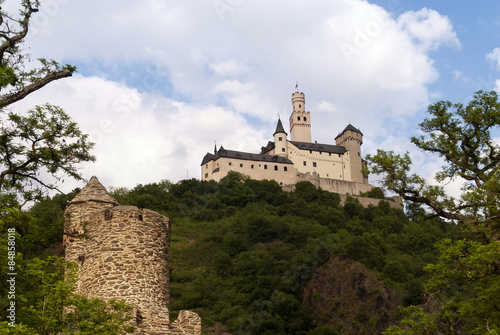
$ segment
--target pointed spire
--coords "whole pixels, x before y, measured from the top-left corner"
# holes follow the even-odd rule
[[[278,119],[278,121],[275,132],[274,132],[273,136],[278,133],[283,133],[287,135],[287,134],[284,129],[284,128],[280,119]]]
[[[71,204],[89,201],[107,202],[115,205],[119,205],[116,199],[109,194],[105,188],[94,175],[90,180],[87,185],[83,187],[81,191],[71,200],[69,204]]]
[[[352,131],[359,134],[363,135],[363,133],[358,129],[351,124],[349,123],[343,131],[337,135],[335,139],[341,136],[347,131]]]

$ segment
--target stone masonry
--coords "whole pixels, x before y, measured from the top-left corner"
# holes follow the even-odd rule
[[[197,314],[189,311],[181,311],[177,320],[171,323],[169,319],[169,262],[170,240],[170,223],[169,219],[153,211],[132,206],[122,206],[109,194],[95,176],[90,181],[68,205],[66,211],[70,216],[70,223],[67,229],[68,234],[64,236],[65,256],[67,261],[78,263],[78,273],[77,292],[88,297],[98,297],[107,300],[112,298],[122,300],[133,307],[133,323],[137,328],[136,334],[188,334],[201,335],[201,320]]]

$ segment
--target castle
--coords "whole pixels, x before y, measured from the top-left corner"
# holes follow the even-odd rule
[[[201,165],[202,180],[212,180],[219,181],[231,171],[239,172],[253,179],[262,180],[266,179],[277,181],[285,190],[292,190],[298,181],[310,181],[317,187],[336,193],[356,195],[371,190],[374,186],[368,184],[368,177],[362,174],[363,161],[361,154],[361,146],[363,142],[363,135],[360,130],[349,124],[335,139],[335,145],[312,142],[311,137],[311,113],[305,111],[305,95],[301,92],[294,92],[291,97],[293,109],[289,119],[290,128],[290,141],[279,118],[274,135],[274,141],[269,141],[267,145],[262,147],[260,154],[228,150],[222,146],[212,154],[208,152],[203,159]]]
[[[133,306],[132,322],[137,328],[136,334],[156,334],[201,335],[201,321],[198,315],[189,311],[181,311],[177,320],[171,323],[169,319],[169,264],[171,223],[169,219],[153,211],[132,206],[121,206],[106,190],[95,176],[67,206],[66,212],[70,217],[70,223],[63,241],[66,260],[78,264],[78,276],[76,292],[88,297],[98,297],[106,300],[113,299],[124,300],[128,304]]]

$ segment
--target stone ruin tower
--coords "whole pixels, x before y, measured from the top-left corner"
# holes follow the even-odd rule
[[[65,259],[78,264],[77,292],[88,297],[97,297],[107,300],[112,298],[122,300],[133,307],[133,323],[137,328],[136,334],[201,334],[201,321],[198,315],[189,311],[181,311],[177,320],[171,323],[169,319],[169,263],[170,241],[170,223],[169,219],[153,211],[132,206],[121,206],[106,190],[96,177],[92,177],[90,181],[68,205],[66,211],[70,216],[69,233],[64,236]]]

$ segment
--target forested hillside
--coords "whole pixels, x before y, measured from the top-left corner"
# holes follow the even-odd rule
[[[436,242],[444,238],[456,239],[459,234],[458,226],[439,220],[421,220],[422,210],[411,205],[406,216],[401,210],[391,209],[387,201],[381,200],[379,206],[364,208],[352,197],[341,207],[338,195],[317,189],[308,182],[298,183],[294,192],[284,192],[275,181],[255,181],[232,172],[219,183],[191,179],[174,184],[167,181],[137,186],[133,189],[113,188],[111,193],[122,204],[152,209],[172,219],[171,267],[171,319],[181,309],[192,309],[201,315],[205,334],[378,334],[398,318],[396,305],[420,304],[425,278],[424,266],[437,260]],[[63,209],[73,195],[57,196],[38,203],[11,222],[5,222],[6,226],[15,227],[19,234],[18,248],[23,251],[23,261],[60,254],[64,220]],[[33,289],[29,281],[19,283],[19,288],[27,298]],[[378,189],[374,194],[383,197]]]
[[[376,207],[363,208],[353,197],[342,207],[338,195],[317,189],[312,184],[305,182],[297,184],[295,192],[284,192],[275,181],[256,181],[232,172],[219,183],[194,180],[185,180],[177,184],[165,182],[137,186],[131,190],[116,188],[111,192],[120,203],[152,209],[170,217],[172,222],[171,267],[171,308],[174,314],[181,309],[192,309],[201,315],[206,333],[271,334],[374,334],[397,318],[396,309],[370,309],[360,300],[343,300],[342,296],[313,296],[314,304],[303,302],[303,291],[314,272],[335,254],[362,264],[391,290],[400,290],[401,305],[420,304],[425,277],[424,266],[437,260],[436,242],[447,237],[453,239],[458,238],[459,228],[440,219],[421,221],[422,210],[414,205],[408,208],[408,216],[399,210],[391,209],[385,200]],[[319,318],[317,301],[334,301],[340,305],[359,304],[338,310],[336,315],[323,314]],[[334,327],[324,326],[333,320],[337,320]],[[326,281],[338,279],[325,277]]]

